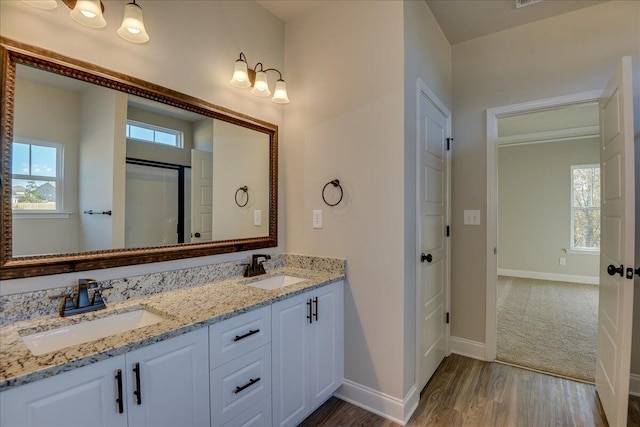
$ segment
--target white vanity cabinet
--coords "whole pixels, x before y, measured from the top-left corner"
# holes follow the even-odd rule
[[[118,396],[118,382],[115,377],[119,371],[124,386],[124,377],[125,355],[115,357],[12,389],[0,393],[0,426],[9,427],[127,427],[126,401],[122,400],[123,412],[119,413]]]
[[[211,425],[215,427],[221,426],[248,427],[252,426],[267,427],[271,425],[271,392],[272,388],[271,377],[271,308],[267,306],[211,325],[209,329],[210,361]]]
[[[187,426],[209,426],[209,400],[207,327],[198,330],[118,356],[0,393],[0,426],[5,427],[65,427],[76,426],[80,427]]]
[[[343,282],[340,281],[276,303],[272,305],[273,426],[296,426],[314,410],[329,398],[342,383],[344,375],[344,352],[343,311],[344,297]]]
[[[152,427],[191,427],[208,426],[210,421],[209,414],[209,384],[207,378],[209,356],[208,351],[208,330],[207,327],[144,347],[126,354],[127,376],[127,408],[129,427],[147,426]]]

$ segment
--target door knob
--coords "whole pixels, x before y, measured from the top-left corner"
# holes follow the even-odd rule
[[[431,254],[427,254],[421,253],[421,262],[423,262],[428,261],[426,262],[431,263],[433,258]]]
[[[623,271],[624,269],[622,265],[619,266],[621,267],[616,267],[612,264],[607,267],[607,272],[610,276],[614,276],[616,273],[623,277]]]

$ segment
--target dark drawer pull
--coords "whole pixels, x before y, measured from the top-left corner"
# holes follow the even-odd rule
[[[256,379],[250,379],[250,381],[246,384],[243,386],[237,386],[234,392],[236,394],[251,386],[256,383],[260,381],[261,378],[259,377]]]
[[[313,322],[312,317],[312,300],[310,299],[308,299],[306,305],[307,303],[307,316],[306,316],[309,323],[311,323]]]
[[[318,321],[318,297],[316,297],[313,299],[313,303],[315,306],[315,311],[313,315],[314,316],[314,320]]]
[[[237,341],[241,340],[255,334],[260,332],[260,329],[255,329],[257,330],[251,330],[247,333],[243,335],[238,336],[237,334],[233,340],[234,342]]]
[[[133,370],[133,371],[135,375],[135,380],[136,388],[133,393],[135,396],[137,405],[141,405],[142,401],[141,396],[141,386],[140,373],[141,375],[140,369],[140,365],[139,363],[135,363]]]
[[[122,414],[124,412],[123,403],[124,405],[123,398],[123,393],[122,386],[123,388],[122,379],[122,370],[118,369],[116,372],[115,378],[117,381],[117,395],[116,402],[118,406],[118,413]]]

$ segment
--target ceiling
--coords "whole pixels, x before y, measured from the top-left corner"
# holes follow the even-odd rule
[[[441,27],[450,44],[454,44],[499,31],[597,4],[608,0],[547,0],[517,9],[515,5],[515,0],[424,0],[427,4]],[[328,0],[256,0],[259,4],[283,21],[288,22],[299,16],[304,15]]]

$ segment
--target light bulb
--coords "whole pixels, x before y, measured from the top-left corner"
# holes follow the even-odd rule
[[[78,0],[70,15],[73,20],[85,26],[92,28],[101,28],[107,25],[102,13],[102,8],[100,0]]]
[[[256,76],[253,88],[250,93],[260,97],[268,97],[271,93],[268,87],[268,84],[266,72],[262,71],[256,72]]]
[[[117,32],[120,37],[128,41],[135,43],[144,43],[149,40],[149,36],[144,26],[142,10],[140,6],[132,2],[125,5],[124,17],[121,25]]]
[[[274,102],[284,104],[289,102],[286,89],[286,84],[284,80],[280,79],[276,83],[274,93],[272,100]]]
[[[242,59],[238,59],[235,63],[234,72],[233,76],[230,82],[231,85],[238,88],[247,88],[252,86],[249,79],[247,67],[247,63]]]

